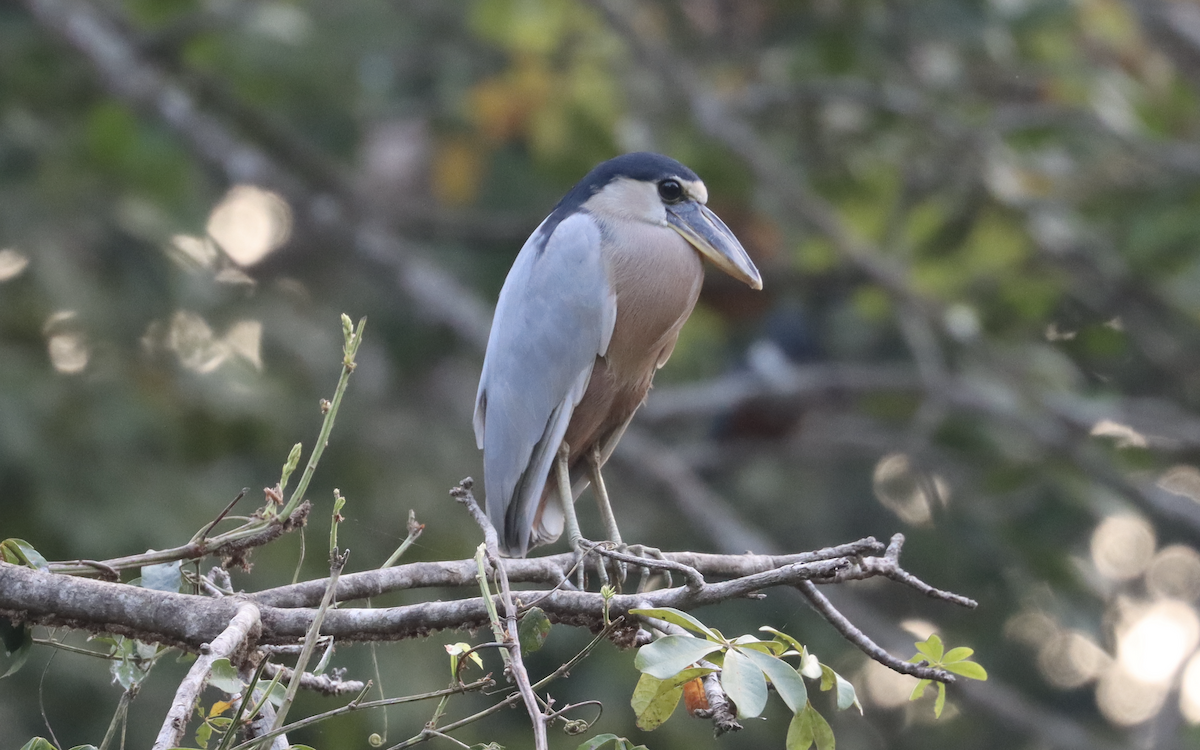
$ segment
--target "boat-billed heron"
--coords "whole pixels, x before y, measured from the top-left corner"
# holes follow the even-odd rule
[[[754,289],[761,289],[760,274],[728,227],[707,207],[708,189],[695,173],[674,159],[651,153],[630,153],[599,164],[563,198],[522,247],[501,290],[489,338],[474,413],[476,440],[483,453],[487,512],[506,555],[522,558],[530,548],[556,541],[565,529],[576,556],[584,554],[573,501],[590,481],[594,487],[609,542],[622,543],[599,472],[649,390],[654,373],[669,359],[683,325],[696,303],[703,277],[702,256]]]

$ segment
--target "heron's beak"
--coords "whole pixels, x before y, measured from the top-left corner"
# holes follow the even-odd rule
[[[742,281],[757,290],[762,288],[762,280],[759,272],[740,243],[729,228],[710,210],[702,204],[690,200],[667,206],[667,222],[702,254],[708,258],[719,268],[733,277]]]

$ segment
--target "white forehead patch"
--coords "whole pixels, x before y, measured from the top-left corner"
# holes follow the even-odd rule
[[[695,201],[701,204],[706,204],[708,196],[707,188],[703,182],[699,180],[692,181],[680,180],[686,194]]]
[[[612,180],[583,204],[584,209],[600,217],[631,219],[661,223],[665,222],[665,210],[661,200],[658,196],[656,184],[623,177],[619,177]]]
[[[632,179],[627,177],[617,177],[585,202],[582,207],[593,214],[602,217],[635,219],[660,224],[666,221],[665,207],[658,193],[658,183]],[[683,189],[686,198],[706,205],[708,196],[707,188],[702,181],[677,178]]]

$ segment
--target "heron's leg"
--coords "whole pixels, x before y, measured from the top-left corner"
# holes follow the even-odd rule
[[[607,539],[615,544],[618,550],[624,550],[624,545],[614,515],[601,471],[602,460],[600,446],[594,445],[588,454],[589,474],[596,500],[603,522]],[[627,565],[623,562],[617,561],[614,565],[614,572],[618,581],[623,582],[627,575]]]
[[[596,500],[605,528],[606,538],[618,546],[622,546],[622,540],[609,499],[606,487],[601,472],[601,451],[599,446],[593,446],[588,455],[590,479],[593,486]]]
[[[585,568],[585,553],[583,547],[583,538],[580,531],[575,511],[569,471],[569,445],[563,441],[558,452],[555,463],[558,491],[564,517],[564,523],[569,543],[575,555],[577,575],[577,585],[580,590],[584,590]],[[597,568],[603,586],[609,581],[602,565]]]

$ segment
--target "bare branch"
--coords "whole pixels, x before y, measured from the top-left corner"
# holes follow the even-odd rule
[[[254,604],[242,604],[227,626],[202,652],[180,685],[155,742],[153,746],[154,750],[165,750],[178,746],[192,714],[196,702],[208,679],[214,662],[220,659],[233,657],[234,653],[252,647],[260,628],[259,611]]]
[[[472,587],[476,585],[474,560],[408,563],[383,570],[375,570],[343,575],[338,582],[337,601],[344,602],[364,599],[395,591],[420,588]],[[707,578],[735,578],[788,565],[850,556],[882,553],[885,547],[872,537],[853,542],[809,552],[787,555],[723,555],[693,552],[664,552],[664,559],[691,567]],[[529,583],[555,585],[569,572],[574,562],[573,554],[564,553],[538,558],[505,559],[505,567],[510,583]],[[325,591],[325,580],[314,580],[253,593],[247,596],[260,605],[284,608],[315,606]]]
[[[277,517],[267,521],[256,521],[209,539],[200,539],[174,548],[111,559],[103,562],[81,560],[50,563],[50,571],[57,574],[76,575],[99,575],[109,580],[119,580],[119,571],[179,560],[192,560],[211,555],[229,560],[241,560],[251,549],[268,544],[288,532],[304,526],[311,507],[307,501],[298,506],[287,518]]]
[[[132,586],[50,574],[4,563],[0,568],[0,613],[18,621],[116,633],[194,651],[224,629],[241,603],[238,597],[214,598],[148,590]],[[624,615],[640,601],[686,610],[750,596],[772,587],[791,587],[805,580],[820,584],[875,577],[894,577],[895,561],[878,557],[879,542],[864,541],[794,557],[700,555],[691,553],[669,556],[708,575],[707,571],[734,570],[739,574],[725,581],[709,581],[697,588],[682,586],[635,595],[619,594],[609,601],[611,616]],[[343,641],[383,641],[425,636],[436,630],[481,627],[488,623],[487,609],[480,597],[449,601],[439,601],[379,609],[342,608],[327,612],[321,632]],[[604,627],[605,599],[598,593],[557,590],[525,590],[513,593],[514,606],[535,600],[553,621],[600,630]],[[255,602],[260,608],[263,625],[263,644],[292,644],[309,630],[315,613],[309,608],[284,609]],[[565,555],[520,562],[522,566],[545,566],[536,576],[543,580],[562,572]],[[906,576],[903,583],[914,585]]]
[[[511,590],[504,562],[500,558],[497,532],[479,506],[472,493],[473,480],[468,477],[449,493],[465,507],[484,533],[488,561],[494,569],[501,591],[500,598],[505,610],[504,619],[509,659],[508,667],[525,704],[533,725],[535,750],[547,750],[547,716],[542,712],[523,661],[517,624],[517,608]]]

